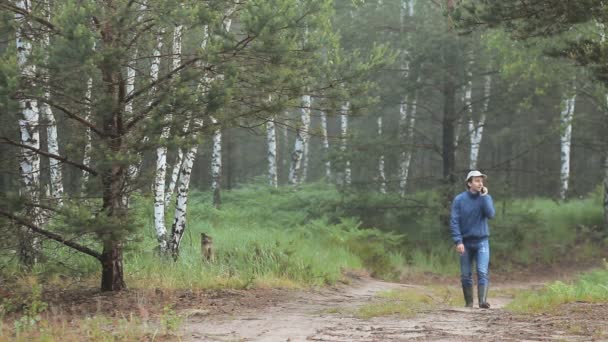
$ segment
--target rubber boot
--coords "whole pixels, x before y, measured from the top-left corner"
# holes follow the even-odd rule
[[[479,307],[485,309],[489,309],[491,305],[487,302],[488,286],[489,285],[478,285],[478,293]]]
[[[464,286],[462,287],[465,301],[465,307],[473,308],[473,287],[468,287]]]

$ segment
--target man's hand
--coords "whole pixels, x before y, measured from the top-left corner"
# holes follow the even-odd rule
[[[464,244],[461,243],[456,246],[456,251],[461,255],[463,255],[465,251],[465,249]]]
[[[482,197],[483,196],[484,196],[488,194],[488,188],[484,186],[483,186],[480,193]]]

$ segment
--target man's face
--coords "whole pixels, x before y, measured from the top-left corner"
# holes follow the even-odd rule
[[[468,184],[471,191],[480,192],[481,192],[482,189],[484,185],[483,184],[483,177],[479,176],[475,176],[477,177],[472,177]]]

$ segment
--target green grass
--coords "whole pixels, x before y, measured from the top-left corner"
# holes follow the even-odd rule
[[[211,193],[192,191],[189,201],[187,230],[181,244],[179,262],[159,259],[154,250],[157,244],[154,234],[152,201],[149,197],[137,196],[133,199],[133,231],[127,243],[124,260],[127,284],[132,287],[209,288],[246,288],[254,286],[281,286],[292,287],[335,283],[346,269],[367,269],[375,276],[395,281],[403,273],[427,272],[456,277],[459,272],[458,256],[454,251],[448,229],[439,222],[439,194],[433,191],[420,192],[403,199],[393,194],[383,195],[372,192],[339,192],[334,186],[323,183],[306,184],[298,188],[288,187],[273,188],[257,183],[242,188],[223,192],[223,209],[217,210],[211,206]],[[494,197],[497,216],[491,223],[492,271],[509,271],[514,267],[525,268],[531,265],[545,265],[561,261],[564,255],[577,263],[592,260],[605,251],[607,244],[598,231],[602,221],[601,194],[597,192],[584,199],[560,203],[545,199],[515,200]],[[98,262],[93,258],[75,253],[48,241],[45,252],[49,261],[35,267],[33,273],[49,277],[65,275],[96,283],[100,272]],[[213,237],[217,257],[214,263],[203,262],[199,249],[201,231]],[[76,226],[78,221],[90,219],[90,213],[76,208],[72,219],[65,222]],[[11,279],[19,272],[14,261],[2,270],[5,279]],[[170,230],[173,211],[168,211],[167,226]],[[100,249],[96,243],[90,243],[91,248]],[[89,230],[101,229],[92,225]]]
[[[526,291],[516,294],[515,299],[506,308],[512,311],[519,313],[539,313],[550,312],[554,310],[562,304],[575,302],[602,303],[608,302],[608,268],[605,270],[600,270],[589,273],[582,276],[576,281],[570,284],[559,281],[546,285],[543,289],[536,291]]]

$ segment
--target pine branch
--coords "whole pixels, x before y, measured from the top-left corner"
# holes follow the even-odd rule
[[[34,232],[46,237],[50,239],[61,243],[66,246],[93,257],[101,261],[101,257],[102,257],[100,253],[87,247],[74,242],[63,237],[55,233],[42,229],[36,225],[24,219],[14,215],[1,209],[0,210],[0,215],[4,216],[12,220],[17,223],[30,229]]]
[[[26,10],[22,9],[18,7],[6,0],[0,0],[0,8],[2,8],[13,12],[14,13],[20,14],[27,18],[31,19],[36,22],[48,28],[54,32],[54,33],[61,34],[58,28],[47,20],[43,18],[38,17],[34,15],[30,12]]]
[[[53,154],[40,149],[35,148],[31,146],[25,145],[5,137],[0,136],[0,143],[3,143],[27,149],[44,156],[55,159],[62,162],[73,166],[82,170],[86,171],[95,176],[99,175],[97,171],[89,167],[79,163],[70,160],[65,157]]]

